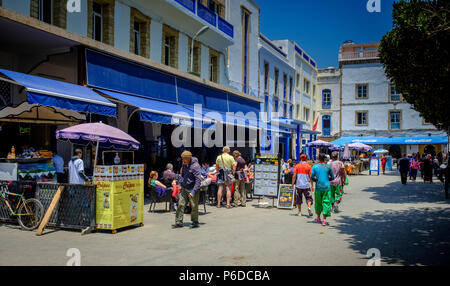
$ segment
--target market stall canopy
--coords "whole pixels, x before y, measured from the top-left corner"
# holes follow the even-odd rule
[[[389,151],[384,149],[380,149],[376,150],[372,153],[379,154],[385,154],[389,153]]]
[[[77,122],[86,120],[86,116],[82,114],[75,111],[56,108],[52,107],[32,105],[26,102],[24,102],[16,107],[7,107],[1,110],[0,111],[0,122],[18,122],[22,123],[45,124],[72,124]]]
[[[129,150],[131,149],[138,150],[141,144],[135,139],[121,130],[105,124],[101,123],[90,123],[82,124],[67,128],[56,132],[56,138],[60,140],[67,140],[72,143],[81,145],[96,144],[98,142],[100,147],[105,148],[114,148],[120,150]]]
[[[307,147],[320,148],[333,148],[335,149],[340,147],[332,143],[321,140],[317,140],[306,144]]]
[[[371,146],[361,143],[352,143],[354,144],[349,144],[348,146],[350,150],[367,151],[369,151],[373,149]]]
[[[340,146],[345,146],[346,142],[350,144],[359,142],[360,143],[375,145],[409,145],[442,144],[448,144],[448,136],[418,136],[416,137],[341,137],[340,139],[330,142]]]
[[[86,87],[36,76],[0,69],[0,80],[22,86],[27,90],[27,100],[29,104],[33,104],[54,107],[82,112],[92,113],[116,117],[116,105],[90,89]],[[1,75],[7,76],[2,77]]]

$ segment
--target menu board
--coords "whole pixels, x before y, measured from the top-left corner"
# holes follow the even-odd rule
[[[277,197],[278,193],[278,189],[280,173],[279,155],[275,155],[257,154],[255,163],[255,172],[254,195],[273,197]]]
[[[280,185],[280,187],[278,197],[277,208],[284,209],[293,209],[294,207],[294,201],[295,191],[293,187],[292,189],[292,185]]]

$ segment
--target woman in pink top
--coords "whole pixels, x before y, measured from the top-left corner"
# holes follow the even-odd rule
[[[420,169],[420,163],[417,158],[416,156],[411,163],[410,167],[411,171],[411,177],[413,182],[417,181],[416,180],[418,169]]]

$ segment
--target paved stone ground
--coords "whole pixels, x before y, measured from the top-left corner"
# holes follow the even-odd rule
[[[393,172],[381,177],[363,175],[351,177],[340,212],[329,219],[330,227],[323,227],[306,216],[305,206],[301,217],[295,216],[296,211],[257,207],[257,200],[249,202],[247,208],[227,209],[208,206],[207,213],[200,216],[201,225],[199,229],[186,228],[171,230],[175,214],[162,212],[145,214],[144,227],[125,230],[115,235],[107,233],[95,233],[81,237],[80,232],[48,230],[44,236],[38,237],[33,233],[22,231],[16,226],[0,224],[0,265],[65,265],[68,259],[65,252],[70,248],[78,248],[81,252],[81,265],[124,265],[229,266],[252,265],[259,266],[296,265],[346,265],[365,266],[369,258],[365,255],[370,248],[380,249],[381,265],[450,265],[450,201],[445,201],[441,183],[429,184],[409,182],[407,186],[403,186],[397,173]],[[189,217],[185,215],[185,225],[190,226]],[[164,204],[159,204],[156,210],[164,210]]]

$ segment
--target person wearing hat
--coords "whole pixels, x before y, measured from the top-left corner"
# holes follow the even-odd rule
[[[312,202],[313,204],[313,199],[311,194],[311,190],[314,191],[312,182],[311,177],[311,171],[312,167],[307,163],[307,155],[303,154],[300,157],[300,162],[295,166],[294,170],[294,174],[292,180],[292,190],[295,186],[296,194],[296,202],[298,210],[298,216],[302,215],[301,214],[301,208],[303,195],[305,199],[308,207],[308,213],[310,217],[314,215],[311,210]]]
[[[237,164],[234,158],[229,153],[231,152],[230,147],[226,146],[223,149],[223,153],[217,157],[216,162],[216,170],[218,173],[217,183],[219,187],[218,189],[217,202],[217,207],[220,208],[221,206],[221,202],[223,191],[227,192],[226,193],[226,199],[227,203],[226,206],[228,209],[231,208],[231,184],[235,181],[231,179],[235,174]]]
[[[196,228],[199,227],[198,209],[199,193],[200,188],[201,184],[201,168],[197,158],[193,157],[191,152],[185,151],[181,154],[182,162],[181,174],[177,176],[178,181],[179,185],[182,189],[179,197],[178,208],[177,206],[175,225],[173,225],[173,228],[179,228],[183,227],[183,218],[186,205],[189,201],[191,208],[191,214],[192,228]]]

